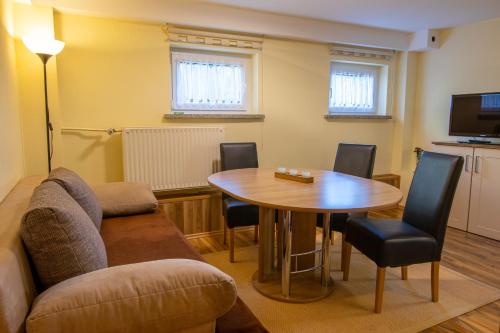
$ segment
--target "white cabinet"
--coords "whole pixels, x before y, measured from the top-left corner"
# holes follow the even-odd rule
[[[500,150],[475,148],[474,155],[474,165],[470,198],[470,206],[468,231],[473,233],[500,240]]]
[[[449,154],[463,156],[465,162],[455,195],[448,223],[449,226],[494,239],[500,240],[500,149],[494,149],[480,148],[476,146],[467,144],[459,146],[455,144],[449,146],[440,144],[434,146],[434,151]]]
[[[472,177],[472,169],[474,148],[466,147],[444,146],[435,146],[434,151],[447,154],[462,156],[465,162],[456,191],[449,218],[448,223],[449,226],[466,231],[468,222],[470,192]]]

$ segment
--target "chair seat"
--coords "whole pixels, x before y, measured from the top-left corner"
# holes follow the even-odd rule
[[[252,205],[238,200],[230,197],[223,200],[223,213],[226,218],[228,228],[233,229],[231,228],[246,226],[258,225],[259,221],[259,210],[258,206]]]
[[[378,220],[366,218],[350,218],[346,224],[346,241],[350,243],[364,254],[374,261],[380,267],[385,267],[390,266],[395,267],[439,260],[439,251],[437,241],[433,236],[422,231],[407,223],[401,221],[389,220]]]

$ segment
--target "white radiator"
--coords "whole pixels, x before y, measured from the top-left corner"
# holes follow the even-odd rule
[[[208,186],[207,177],[219,170],[220,160],[219,144],[224,140],[224,127],[177,127],[144,128],[124,128],[123,133],[123,151],[125,180],[149,183],[155,191],[164,190]]]

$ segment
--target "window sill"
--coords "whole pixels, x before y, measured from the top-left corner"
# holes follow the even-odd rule
[[[173,120],[180,119],[230,119],[253,120],[257,121],[264,120],[265,116],[264,114],[197,114],[189,113],[181,114],[169,113],[164,115],[164,118]]]
[[[378,120],[391,120],[393,116],[387,115],[364,115],[344,114],[328,114],[324,115],[324,118],[328,120],[341,120],[345,119],[347,120],[352,119],[357,120],[355,119]]]

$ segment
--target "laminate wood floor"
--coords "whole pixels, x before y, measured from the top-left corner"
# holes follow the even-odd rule
[[[500,242],[452,228],[448,228],[444,245],[441,264],[449,268],[494,287],[500,288]],[[425,333],[500,333],[500,299],[494,302],[462,315],[451,319],[423,331]],[[222,234],[216,235],[190,238],[191,244],[202,254],[210,253],[227,250],[227,246],[223,244]],[[254,245],[253,236],[253,231],[249,230],[236,231],[235,247],[241,247]],[[402,208],[369,213],[371,217],[382,218],[400,218],[402,214]]]

